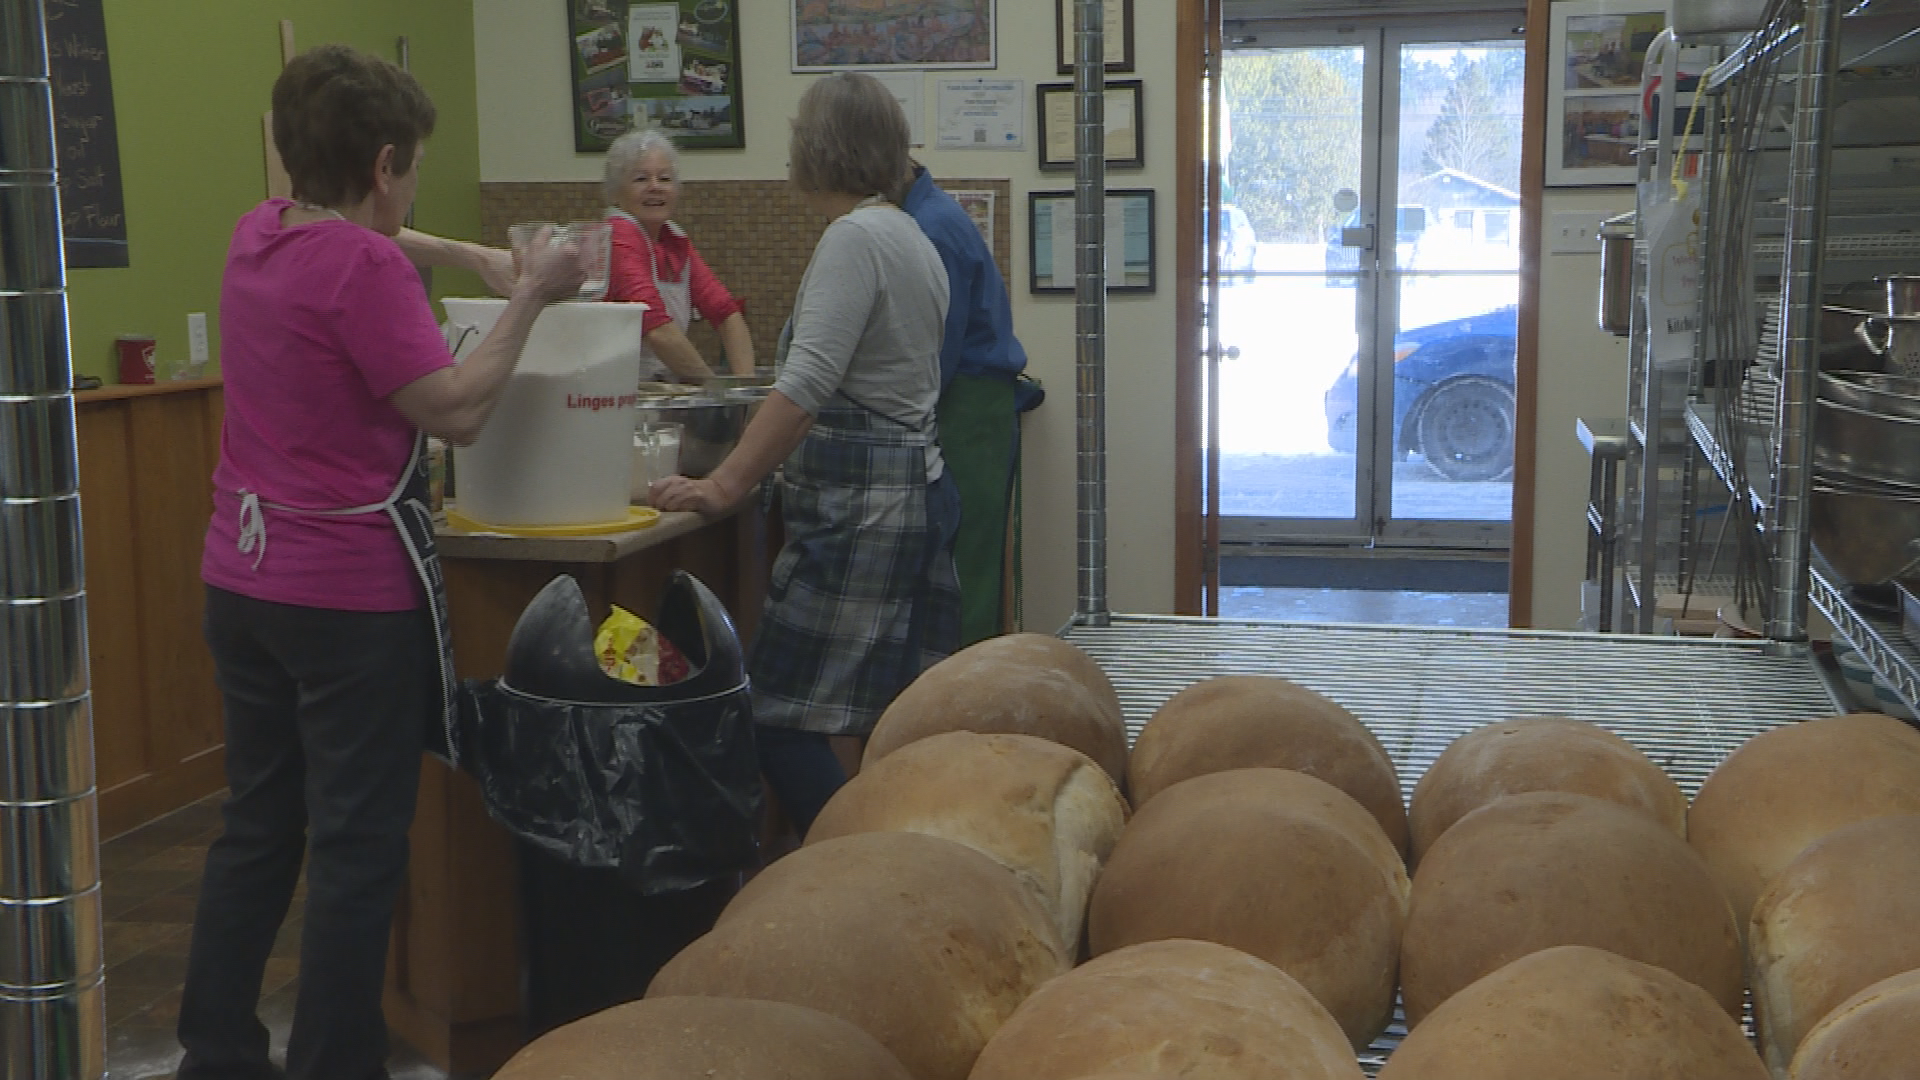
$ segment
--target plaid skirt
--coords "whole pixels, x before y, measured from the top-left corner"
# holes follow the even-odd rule
[[[756,723],[830,734],[868,734],[886,707],[921,671],[959,648],[960,592],[949,545],[930,517],[925,451],[935,437],[859,407],[823,408],[808,436],[786,462],[780,490],[786,541],[774,564],[766,608],[748,661]]]

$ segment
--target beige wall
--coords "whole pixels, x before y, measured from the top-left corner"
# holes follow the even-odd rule
[[[1586,543],[1584,512],[1588,488],[1588,457],[1575,435],[1575,420],[1583,416],[1598,419],[1625,416],[1628,356],[1625,340],[1599,331],[1596,317],[1599,264],[1598,254],[1543,254],[1535,486],[1532,626],[1545,629],[1572,629],[1579,615],[1579,584],[1583,578]],[[1557,212],[1610,216],[1634,209],[1632,189],[1624,188],[1598,193],[1546,193],[1542,213],[1549,223]]]
[[[1108,382],[1111,607],[1122,612],[1170,612],[1173,602],[1173,346],[1174,187],[1173,148],[1174,4],[1145,0],[1136,5],[1137,40],[1144,43],[1137,76],[1145,81],[1146,171],[1112,173],[1108,186],[1157,188],[1158,294],[1148,297],[1114,297],[1109,306]],[[1027,293],[1027,191],[1072,188],[1071,175],[1038,173],[1030,121],[1027,150],[1019,152],[916,152],[936,175],[1010,178],[1014,205],[995,209],[1013,215],[1013,296],[1016,329],[1031,358],[1030,373],[1046,384],[1050,399],[1024,423],[1026,627],[1050,632],[1070,617],[1075,605],[1075,555],[1073,308],[1071,298],[1036,298]],[[570,90],[564,58],[565,5],[525,0],[474,0],[481,181],[598,180],[602,158],[573,152],[568,117]],[[789,74],[786,0],[741,0],[747,148],[687,152],[682,171],[689,180],[778,179],[785,176],[787,123],[793,104],[811,77]],[[999,78],[1025,78],[1031,116],[1033,82],[1055,81],[1053,4],[1047,0],[1000,0]],[[925,78],[930,130],[936,79],[981,72],[928,73]]]

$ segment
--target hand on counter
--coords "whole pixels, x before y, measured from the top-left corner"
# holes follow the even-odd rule
[[[649,504],[662,511],[688,511],[710,516],[724,514],[740,500],[741,494],[728,491],[712,477],[695,478],[676,475],[655,481],[649,488]]]

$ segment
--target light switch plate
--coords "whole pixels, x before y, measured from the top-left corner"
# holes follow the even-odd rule
[[[209,361],[209,345],[206,313],[200,312],[187,314],[188,327],[189,365],[196,372],[205,368]]]
[[[1598,234],[1602,223],[1607,215],[1596,213],[1562,212],[1550,215],[1547,233],[1548,251],[1552,254],[1598,254],[1601,249]]]

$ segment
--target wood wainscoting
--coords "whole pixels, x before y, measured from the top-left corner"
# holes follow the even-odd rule
[[[200,630],[204,596],[199,564],[211,505],[211,476],[219,450],[223,397],[219,380],[195,380],[142,387],[118,386],[75,394],[88,599],[89,652],[101,837],[110,839],[223,788],[223,713],[212,664]]]

